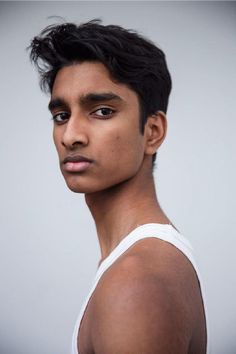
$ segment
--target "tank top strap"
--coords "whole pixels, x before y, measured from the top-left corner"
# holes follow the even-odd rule
[[[168,242],[174,245],[184,253],[189,259],[194,261],[192,255],[193,250],[191,245],[189,241],[175,229],[172,225],[168,224],[163,224],[151,223],[138,226],[137,228],[132,231],[125,237],[121,241],[116,247],[109,255],[100,265],[97,271],[95,280],[100,278],[103,273],[127,250],[136,242],[142,239],[152,237],[160,239]]]
[[[72,341],[72,354],[79,354],[77,350],[77,338],[80,326],[85,312],[90,299],[100,279],[106,270],[126,251],[139,240],[147,238],[157,238],[170,243],[180,250],[189,260],[192,264],[197,274],[202,294],[203,302],[205,306],[205,296],[203,292],[200,276],[200,273],[194,259],[193,254],[193,250],[191,245],[187,238],[186,238],[175,229],[172,225],[168,224],[149,223],[149,224],[140,225],[121,240],[121,241],[112,251],[109,256],[102,261],[98,268],[90,291],[83,304],[75,325]]]

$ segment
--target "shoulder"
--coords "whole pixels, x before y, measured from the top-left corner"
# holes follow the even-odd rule
[[[151,289],[157,294],[164,292],[169,292],[175,299],[179,295],[189,297],[190,292],[199,289],[198,279],[195,270],[190,261],[182,252],[170,243],[154,238],[147,238],[137,242],[129,249],[105,272],[98,285],[98,295],[100,292],[105,296],[109,296],[113,293],[120,296],[138,290],[144,294],[148,288],[147,295],[152,294]],[[155,297],[157,301],[161,297]]]
[[[181,350],[189,345],[193,324],[195,320],[194,299],[197,294],[197,282],[194,270],[187,258],[173,246],[163,241],[149,238],[138,242],[114,263],[112,267],[104,274],[99,283],[93,298],[93,318],[94,338],[97,348],[101,348],[95,353],[113,353],[114,343],[114,338],[117,338],[116,352],[123,353],[123,349],[129,347],[131,353],[143,352],[148,353],[176,352],[176,346]],[[111,337],[106,334],[111,333]]]

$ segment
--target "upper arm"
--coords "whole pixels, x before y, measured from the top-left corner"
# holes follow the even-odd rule
[[[191,327],[189,324],[189,313],[186,306],[179,286],[174,279],[164,277],[160,274],[138,273],[136,267],[124,267],[119,269],[119,273],[111,272],[107,279],[105,278],[95,298],[95,303],[93,316],[92,335],[92,340],[95,354],[148,354],[187,353],[191,334]]]

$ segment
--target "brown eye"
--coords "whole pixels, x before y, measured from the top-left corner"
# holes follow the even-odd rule
[[[62,113],[58,113],[54,115],[53,116],[52,118],[55,123],[61,124],[68,120],[69,116],[70,115],[66,112],[60,112]]]
[[[114,113],[116,112],[112,109],[107,107],[104,107],[100,108],[93,112],[93,114],[102,118],[107,118],[109,117]]]

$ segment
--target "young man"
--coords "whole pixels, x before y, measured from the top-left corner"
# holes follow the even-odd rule
[[[95,221],[101,250],[101,259],[93,287],[84,304],[75,327],[72,353],[85,354],[206,354],[206,323],[199,279],[189,243],[175,228],[162,210],[157,199],[152,171],[156,153],[165,138],[167,128],[166,113],[171,84],[164,53],[152,43],[135,33],[116,26],[103,26],[96,20],[82,25],[63,24],[46,28],[39,37],[35,37],[31,44],[31,59],[37,64],[41,77],[41,86],[52,94],[49,106],[54,122],[53,134],[62,173],[69,188],[76,193],[84,193],[86,201]]]

